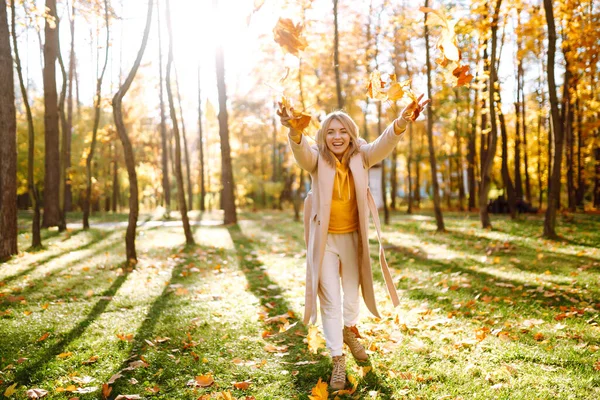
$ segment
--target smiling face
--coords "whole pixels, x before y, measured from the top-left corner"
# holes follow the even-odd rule
[[[334,118],[331,121],[328,127],[325,135],[325,139],[327,147],[338,159],[342,159],[341,158],[348,148],[351,140],[350,134],[349,134],[344,126],[339,120]]]

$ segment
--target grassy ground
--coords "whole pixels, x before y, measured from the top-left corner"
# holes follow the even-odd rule
[[[124,215],[94,217],[90,231],[73,228],[63,233],[43,231],[45,250],[29,253],[25,251],[8,263],[0,264],[0,397],[26,398],[26,389],[40,388],[48,391],[47,399],[114,399],[119,393],[158,399],[236,398],[241,399],[307,399],[319,379],[329,380],[331,364],[324,348],[313,354],[307,348],[307,328],[301,324],[304,288],[304,250],[302,226],[286,212],[243,214],[237,227],[216,226],[217,215],[194,216],[204,222],[194,227],[197,246],[186,248],[181,227],[156,223],[160,218],[147,214],[138,230],[138,264],[134,269],[124,266]],[[359,327],[370,354],[370,362],[359,365],[349,358],[347,372],[357,384],[352,394],[339,394],[339,399],[594,399],[600,397],[600,334],[598,311],[600,304],[600,217],[577,215],[559,223],[564,242],[550,242],[541,238],[542,220],[537,215],[514,221],[495,217],[493,231],[480,230],[476,214],[445,214],[448,233],[436,234],[434,218],[427,214],[408,216],[397,213],[384,231],[386,252],[402,303],[394,310],[384,292],[378,261],[375,235],[370,238],[382,321],[370,317],[364,307]],[[27,231],[28,215],[20,215],[20,249],[26,249],[30,241]]]

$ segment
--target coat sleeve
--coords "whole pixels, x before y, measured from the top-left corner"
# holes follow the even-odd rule
[[[391,153],[397,144],[403,137],[405,131],[397,135],[394,130],[394,123],[391,123],[377,139],[370,143],[363,145],[359,148],[365,162],[367,168],[370,168],[384,159]]]
[[[300,143],[296,143],[293,139],[288,137],[289,144],[295,159],[298,165],[303,169],[310,173],[314,172],[317,166],[318,155],[318,151],[315,146],[311,146],[304,134],[301,139]]]

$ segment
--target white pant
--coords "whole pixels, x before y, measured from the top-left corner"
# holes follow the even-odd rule
[[[343,338],[342,317],[345,326],[353,326],[358,322],[359,314],[359,282],[358,259],[358,231],[340,234],[328,233],[327,242],[319,279],[319,288],[318,292],[320,303],[322,324],[327,347],[332,357],[342,355]],[[342,312],[342,301],[340,291],[340,276],[343,293],[343,315]]]

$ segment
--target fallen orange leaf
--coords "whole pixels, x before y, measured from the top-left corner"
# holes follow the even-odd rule
[[[320,377],[316,385],[312,388],[311,394],[312,395],[308,396],[310,400],[327,400],[329,395],[328,390],[328,385],[326,382],[322,382],[321,378]]]

